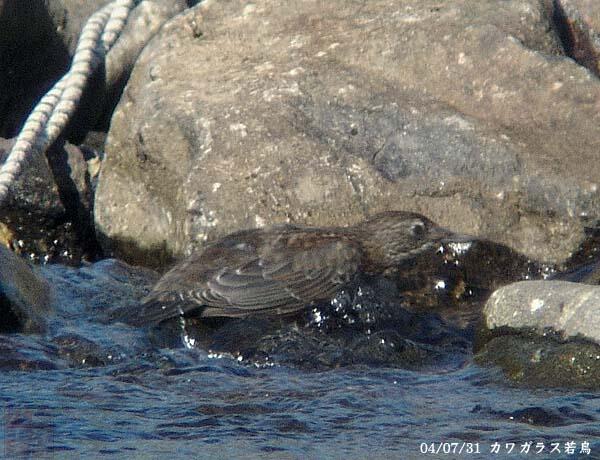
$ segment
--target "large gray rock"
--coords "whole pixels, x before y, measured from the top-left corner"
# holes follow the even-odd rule
[[[582,337],[594,341],[600,345],[600,286],[595,286],[564,281],[523,281],[500,288],[491,295],[484,308],[485,321],[487,328],[492,329],[503,327],[515,329],[530,328],[537,330],[542,334],[549,329],[557,332],[568,338]]]
[[[503,2],[454,0],[442,4],[408,0],[397,2],[373,1],[340,9],[336,3],[271,0],[255,4],[233,0],[203,3],[168,22],[141,55],[111,123],[95,206],[96,228],[107,252],[130,260],[158,266],[166,259],[183,255],[204,242],[239,228],[288,221],[320,225],[352,223],[382,209],[408,209],[419,211],[453,229],[494,239],[542,261],[564,260],[583,238],[581,216],[600,218],[598,175],[600,82],[584,68],[558,55],[560,47],[541,2],[521,0]]]

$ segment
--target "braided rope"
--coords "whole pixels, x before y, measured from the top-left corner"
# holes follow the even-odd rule
[[[19,175],[26,160],[29,156],[42,153],[56,140],[71,118],[78,105],[85,86],[89,78],[103,60],[123,29],[128,16],[134,5],[134,0],[115,0],[92,15],[86,23],[80,36],[70,69],[39,102],[27,119],[13,146],[9,155],[0,169],[0,206],[6,201],[10,186]]]

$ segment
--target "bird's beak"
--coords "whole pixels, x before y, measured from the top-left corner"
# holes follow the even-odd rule
[[[437,227],[431,230],[431,237],[434,239],[443,243],[463,243],[472,242],[476,240],[477,238],[471,235],[463,234],[456,233],[448,229],[441,227]]]

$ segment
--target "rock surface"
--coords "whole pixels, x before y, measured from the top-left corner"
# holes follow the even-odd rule
[[[216,356],[223,354],[257,365],[285,364],[304,369],[321,370],[353,365],[388,366],[422,370],[436,368],[448,369],[462,367],[472,356],[469,330],[455,327],[443,321],[437,314],[411,312],[410,298],[401,296],[390,281],[380,278],[359,278],[342,290],[329,302],[320,302],[289,317],[252,316],[221,321],[208,321],[191,316],[183,321],[179,318],[166,321],[151,330],[152,340],[158,348],[182,346],[201,348]]]
[[[560,55],[562,49],[543,4],[533,0],[431,2],[407,0],[399,2],[374,1],[341,9],[334,3],[271,0],[257,4],[231,0],[203,3],[168,22],[141,55],[111,123],[95,204],[96,229],[106,252],[130,261],[158,266],[232,230],[288,221],[322,226],[354,223],[379,210],[404,209],[421,212],[449,228],[502,242],[540,261],[563,261],[584,237],[581,217],[600,218],[598,175],[600,81],[584,68]]]
[[[488,329],[494,329],[503,327],[515,329],[526,328],[531,328],[536,330],[541,334],[550,329],[560,334],[564,337],[573,339],[579,337],[594,341],[600,345],[600,286],[594,286],[564,281],[523,281],[500,288],[491,295],[484,308],[485,324]]]
[[[50,303],[49,286],[43,279],[33,272],[31,268],[21,259],[0,244],[0,332],[24,332],[28,333],[41,332],[45,329],[47,317],[50,310]]]
[[[36,155],[28,159],[26,166],[27,170],[17,178],[10,188],[8,199],[4,209],[17,210],[17,209],[36,214],[42,214],[51,219],[56,219],[66,211],[60,199],[59,190],[55,183],[52,172],[44,155]],[[0,138],[0,164],[4,163],[10,152],[14,143],[14,139],[6,139]]]

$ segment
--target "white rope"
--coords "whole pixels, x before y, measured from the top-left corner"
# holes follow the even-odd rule
[[[10,185],[14,182],[20,173],[25,162],[29,156],[41,154],[55,141],[66,126],[78,106],[81,96],[89,78],[103,60],[123,29],[128,16],[134,5],[134,0],[115,0],[92,15],[84,26],[69,70],[40,101],[27,119],[8,157],[0,169],[0,206],[6,201]]]

